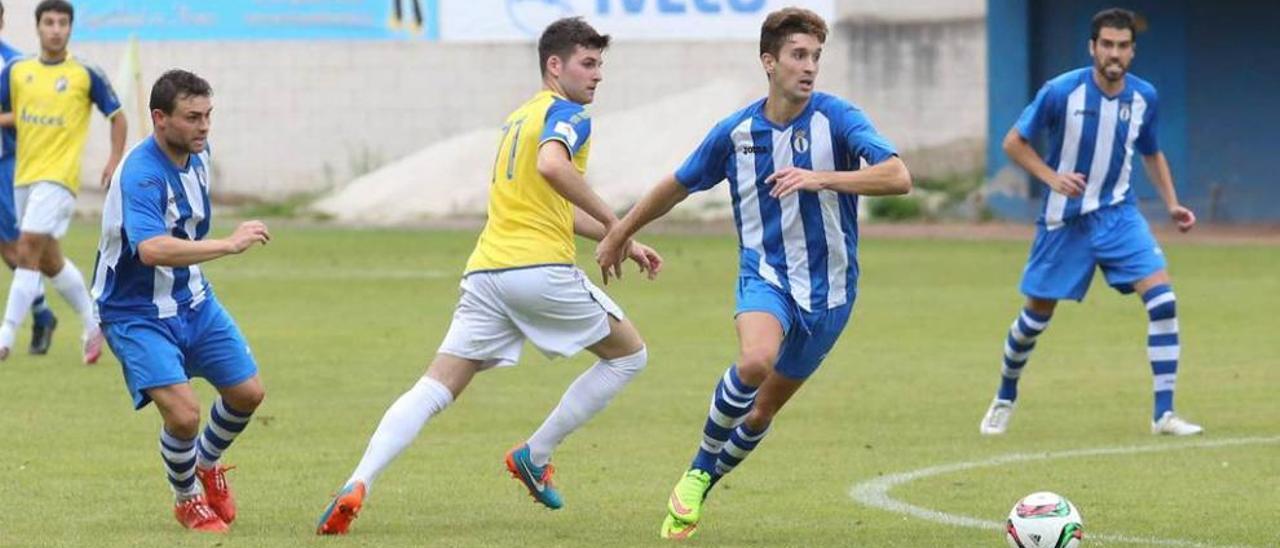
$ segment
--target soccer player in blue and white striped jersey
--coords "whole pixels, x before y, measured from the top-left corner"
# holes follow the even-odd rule
[[[1100,267],[1109,285],[1122,293],[1139,293],[1148,315],[1148,353],[1154,379],[1153,434],[1194,435],[1203,430],[1174,414],[1173,395],[1180,352],[1176,303],[1163,254],[1138,208],[1130,182],[1132,157],[1136,149],[1173,222],[1185,233],[1197,222],[1193,213],[1179,203],[1167,162],[1157,142],[1158,98],[1153,85],[1127,72],[1135,53],[1135,14],[1123,9],[1107,9],[1093,17],[1089,49],[1094,65],[1064,73],[1045,84],[1004,139],[1003,148],[1013,161],[1050,187],[1021,283],[1027,302],[1005,339],[1001,384],[979,427],[982,434],[999,435],[1007,430],[1018,394],[1017,383],[1037,339],[1047,327],[1059,299],[1083,300],[1096,269]],[[1049,136],[1049,149],[1043,159],[1029,142],[1041,131]]]
[[[642,227],[660,217],[693,192],[707,190],[727,179],[740,245],[740,267],[735,318],[740,344],[739,360],[725,371],[714,390],[702,440],[692,463],[671,494],[661,534],[664,538],[685,539],[696,531],[706,493],[717,480],[735,468],[762,441],[778,411],[820,365],[844,329],[855,301],[858,276],[856,206],[859,195],[905,194],[911,187],[910,174],[892,145],[880,135],[860,109],[840,98],[813,90],[828,26],[818,15],[805,9],[788,8],[769,14],[761,30],[760,57],[769,82],[768,96],[729,116],[716,126],[682,166],[653,187],[600,244],[596,256],[606,278],[624,257],[625,243]]]
[[[162,75],[151,89],[150,106],[155,132],[129,151],[114,174],[104,204],[101,235],[92,290],[105,339],[121,363],[126,386],[137,410],[153,400],[163,420],[159,446],[175,500],[174,515],[185,528],[224,533],[237,514],[220,457],[247,425],[265,395],[256,363],[240,330],[217,299],[199,264],[244,251],[271,238],[261,221],[242,222],[228,238],[208,239],[212,215],[209,194],[209,151],[206,142],[210,126],[212,90],[207,82],[188,71],[172,70]],[[201,433],[199,403],[188,379],[202,376],[216,388],[220,397],[213,403],[206,428]]]

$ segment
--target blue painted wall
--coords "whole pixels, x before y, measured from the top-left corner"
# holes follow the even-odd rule
[[[1280,145],[1280,36],[1265,21],[1280,21],[1280,4],[1233,0],[1199,2],[1192,0],[1129,0],[1117,3],[1103,0],[988,0],[989,72],[989,121],[988,176],[994,176],[1009,164],[999,144],[1021,110],[1043,82],[1064,71],[1091,64],[1086,50],[1092,14],[1115,5],[1136,11],[1147,23],[1137,39],[1137,54],[1130,71],[1156,85],[1160,96],[1159,140],[1171,166],[1181,201],[1198,212],[1202,219],[1229,222],[1280,221],[1280,187],[1266,176],[1277,171],[1266,160]],[[1033,219],[1047,187],[1028,178],[1030,201],[1009,196],[992,197],[991,204],[998,214],[1011,219]],[[1163,205],[1146,178],[1139,158],[1134,159],[1135,190],[1145,212],[1154,219],[1163,217]],[[1027,30],[1020,34],[1010,28],[1018,21],[1026,21]]]

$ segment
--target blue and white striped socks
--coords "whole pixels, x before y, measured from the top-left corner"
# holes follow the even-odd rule
[[[769,430],[768,426],[758,432],[754,431],[745,424],[740,424],[733,432],[729,440],[724,446],[716,461],[714,476],[724,476],[730,472],[753,451]]]
[[[1169,284],[1161,284],[1146,291],[1142,296],[1149,317],[1148,338],[1148,353],[1153,375],[1154,407],[1154,420],[1158,420],[1165,412],[1173,410],[1173,401],[1180,350],[1176,309],[1176,298]]]
[[[709,414],[704,426],[703,438],[691,467],[705,471],[714,476],[719,475],[717,461],[735,429],[739,427],[747,414],[751,410],[758,387],[746,385],[738,376],[735,364],[728,368],[716,387],[709,410]]]
[[[999,399],[1013,401],[1017,399],[1017,385],[1022,369],[1026,364],[1030,354],[1035,346],[1037,337],[1047,328],[1051,316],[1041,315],[1024,308],[1011,326],[1004,346],[1001,384],[997,395]]]
[[[218,398],[213,405],[210,412],[210,418],[197,442],[198,450],[198,464],[201,469],[208,469],[216,466],[222,454],[249,423],[252,413],[245,413],[234,410],[227,406],[222,398]]]
[[[197,458],[196,439],[181,439],[172,435],[166,430],[162,428],[160,439],[160,450],[166,466],[167,477],[174,492],[179,500],[184,500],[199,494],[199,488],[196,482],[195,469]]]

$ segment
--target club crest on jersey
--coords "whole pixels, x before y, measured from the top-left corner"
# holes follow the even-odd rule
[[[69,84],[68,79],[64,76],[57,78],[54,86],[56,91],[59,93],[64,93],[67,89]]]
[[[809,149],[809,142],[805,130],[800,129],[795,131],[792,140],[792,145],[795,152],[799,154],[805,154]]]
[[[1118,117],[1120,121],[1128,121],[1131,116],[1131,109],[1129,103],[1123,103],[1119,106]]]

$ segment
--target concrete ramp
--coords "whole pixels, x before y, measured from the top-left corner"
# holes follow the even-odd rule
[[[621,211],[632,204],[662,176],[675,170],[718,120],[756,100],[764,87],[762,83],[718,80],[681,93],[669,95],[632,109],[598,115],[593,120],[592,151],[588,166],[588,181],[608,204]],[[495,128],[473,131],[431,145],[407,157],[357,179],[313,204],[312,208],[341,222],[376,225],[397,225],[453,217],[475,217],[485,215],[491,167],[500,132]],[[693,196],[671,214],[683,218],[710,219],[732,216],[727,189],[719,187]]]

